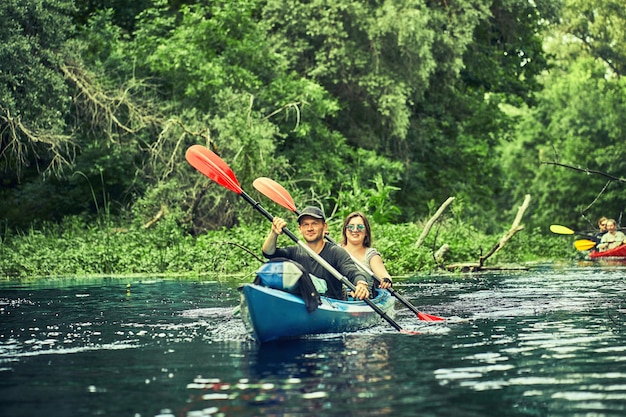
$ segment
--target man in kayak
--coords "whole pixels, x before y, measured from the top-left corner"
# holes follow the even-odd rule
[[[616,230],[616,221],[613,219],[608,219],[606,223],[607,232],[603,235],[601,241],[597,246],[598,250],[601,252],[616,248],[616,247],[620,246],[626,242],[626,235],[622,232]]]
[[[593,234],[598,240],[598,242],[600,242],[602,238],[607,232],[607,224],[608,218],[603,216],[598,219],[597,225],[598,224],[599,231]]]
[[[345,249],[337,245],[327,243],[324,239],[327,229],[324,213],[320,208],[309,206],[304,209],[298,217],[299,229],[308,247],[316,253],[355,285],[356,289],[353,294],[354,298],[363,299],[369,297],[372,279],[358,269]],[[299,263],[311,274],[326,281],[328,290],[324,295],[331,298],[343,299],[342,283],[313,258],[301,247],[297,245],[280,248],[276,247],[278,236],[283,233],[283,229],[287,224],[285,220],[279,217],[274,217],[270,232],[265,241],[262,248],[264,256],[269,259],[280,257],[287,258]]]

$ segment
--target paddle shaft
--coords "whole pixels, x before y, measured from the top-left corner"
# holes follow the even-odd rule
[[[444,320],[443,318],[426,314],[426,313],[421,312],[405,298],[394,290],[393,288],[388,288],[387,291],[388,291],[408,308],[416,314],[420,319],[428,321],[440,321]],[[383,281],[369,268],[355,257],[353,254],[349,253],[354,262],[361,270],[369,275],[374,278],[379,283]],[[337,244],[332,238],[327,235],[326,234],[325,239],[331,243]],[[295,215],[300,215],[296,210]]]
[[[401,295],[396,292],[393,288],[388,288],[387,291],[388,291],[408,308],[421,318],[425,313],[420,312],[419,310]],[[374,272],[352,254],[348,252],[354,262],[361,270],[369,275],[381,284],[382,281]],[[329,236],[325,234],[325,239],[329,242],[333,244],[338,245],[339,244]],[[442,320],[441,318],[432,316],[427,317],[431,320]],[[300,215],[300,211],[296,210],[293,212],[298,216]]]
[[[356,258],[353,254],[349,253],[354,262],[361,270],[369,275],[374,278],[379,283],[383,281],[369,268],[363,263]],[[396,292],[393,288],[386,289],[395,297],[399,300],[407,307],[416,314],[421,314],[421,312],[407,300],[402,296]],[[336,244],[338,243],[326,234],[325,239],[331,243]],[[300,215],[296,210],[295,215]]]
[[[578,235],[596,243],[599,243],[601,239],[595,236],[586,234],[578,233]]]
[[[282,231],[287,236],[302,248],[316,261],[325,269],[345,285],[354,291],[356,288],[351,282],[318,254],[296,236],[285,226]],[[403,331],[402,327],[397,323],[368,298],[364,298],[363,301],[398,331]],[[239,195],[251,205],[271,222],[273,221],[274,217],[257,202],[246,193],[243,190]]]

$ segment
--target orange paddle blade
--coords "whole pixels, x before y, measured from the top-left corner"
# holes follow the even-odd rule
[[[420,311],[417,315],[417,316],[419,320],[432,322],[437,321],[445,321],[445,319],[441,317],[436,316],[421,312]]]
[[[256,189],[271,200],[285,208],[293,212],[298,211],[290,194],[283,186],[271,179],[266,177],[261,177],[254,180],[253,185],[255,189]]]
[[[199,145],[193,145],[186,151],[186,158],[190,165],[215,182],[238,194],[242,194],[243,191],[231,168],[218,156],[206,147]]]

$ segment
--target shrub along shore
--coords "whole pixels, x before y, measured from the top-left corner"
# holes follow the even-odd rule
[[[120,225],[102,221],[90,223],[73,216],[58,224],[48,224],[19,233],[6,230],[2,233],[0,244],[0,277],[9,278],[57,276],[118,275],[179,276],[194,277],[208,275],[223,279],[252,277],[262,260],[261,247],[269,229],[269,222],[261,221],[228,229],[216,230],[193,236],[173,221],[163,219],[149,228]],[[451,247],[442,263],[474,262],[500,240],[500,235],[485,235],[471,227],[450,221],[441,224],[419,248],[414,244],[423,229],[416,223],[373,225],[374,245],[383,255],[388,269],[393,276],[426,275],[442,272],[441,265],[435,262],[433,254],[442,244],[447,243]],[[512,238],[503,249],[488,261],[488,265],[503,264],[520,264],[574,260],[577,254],[566,237],[553,235],[539,230],[523,230]],[[338,241],[341,236],[338,224],[329,224],[330,234]],[[289,245],[293,243],[286,237],[281,237],[278,244]],[[295,224],[289,227],[297,232]]]

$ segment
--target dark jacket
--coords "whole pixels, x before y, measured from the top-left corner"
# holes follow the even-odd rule
[[[280,257],[287,258],[299,263],[311,274],[326,281],[328,289],[324,295],[331,298],[339,299],[343,299],[342,283],[307,253],[306,250],[299,246],[289,246],[282,248],[276,248],[275,253],[270,256],[264,253],[264,256],[269,259]],[[333,245],[326,242],[322,250],[319,255],[345,277],[354,284],[359,281],[364,281],[368,283],[368,288],[372,288],[372,278],[367,275],[357,268],[353,260],[345,249],[337,245]]]

